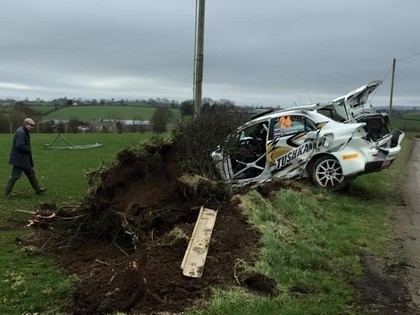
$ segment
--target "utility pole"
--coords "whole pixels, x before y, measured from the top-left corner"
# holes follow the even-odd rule
[[[202,99],[202,90],[203,72],[203,68],[204,36],[204,29],[205,7],[205,0],[198,0],[198,10],[196,7],[196,12],[198,12],[198,16],[196,16],[196,36],[195,40],[196,44],[195,51],[195,57],[194,88],[194,118],[197,117],[201,107]]]
[[[390,95],[389,112],[389,116],[391,119],[392,111],[393,98],[394,82],[395,73],[396,63],[396,58],[393,58],[392,74],[391,85]]]

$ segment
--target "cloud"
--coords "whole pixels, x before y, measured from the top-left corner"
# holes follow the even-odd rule
[[[420,68],[420,47],[417,40],[420,23],[418,16],[420,4],[417,0],[405,0],[404,5],[390,0],[356,0],[347,2],[328,0],[311,1],[243,0],[214,0],[206,2],[204,48],[203,97],[231,99],[238,104],[247,104],[276,106],[330,100],[373,80],[384,80],[373,101],[384,104],[389,102],[392,59],[397,58],[395,81],[394,104],[420,105],[420,91],[418,87]],[[0,5],[0,97],[52,99],[57,97],[80,98],[137,98],[164,97],[181,101],[193,97],[195,0],[120,1],[103,0],[80,1],[43,0],[37,2],[26,0],[4,0]]]

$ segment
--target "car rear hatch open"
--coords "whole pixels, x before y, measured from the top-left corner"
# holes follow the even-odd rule
[[[367,102],[369,95],[383,82],[378,80],[377,81],[373,81],[368,84],[350,92],[346,95],[340,97],[333,100],[334,107],[335,107],[337,112],[341,114],[343,117],[347,116],[347,120],[352,121],[357,121],[368,113],[372,113],[371,106],[364,106]]]

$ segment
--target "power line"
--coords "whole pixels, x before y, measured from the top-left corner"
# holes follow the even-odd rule
[[[392,67],[391,65],[383,77],[381,81],[384,82],[385,82],[386,79],[391,71]],[[370,101],[372,101],[374,97],[375,97],[379,90],[380,89],[375,89],[374,92],[371,93],[369,97],[370,97]]]
[[[416,57],[420,55],[420,52],[419,52],[415,54],[410,56],[399,59],[396,60],[399,62],[406,61],[406,60]]]

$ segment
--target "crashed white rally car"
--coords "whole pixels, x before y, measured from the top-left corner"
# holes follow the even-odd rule
[[[221,177],[236,186],[267,181],[274,179],[283,179],[301,176],[308,177],[318,186],[335,190],[343,188],[353,179],[360,175],[383,170],[392,163],[401,150],[400,144],[405,134],[399,130],[390,133],[388,126],[388,115],[377,112],[372,106],[367,104],[368,96],[383,82],[374,81],[326,104],[318,104],[264,113],[259,115],[238,128],[236,132],[227,137],[225,142],[211,154]]]

